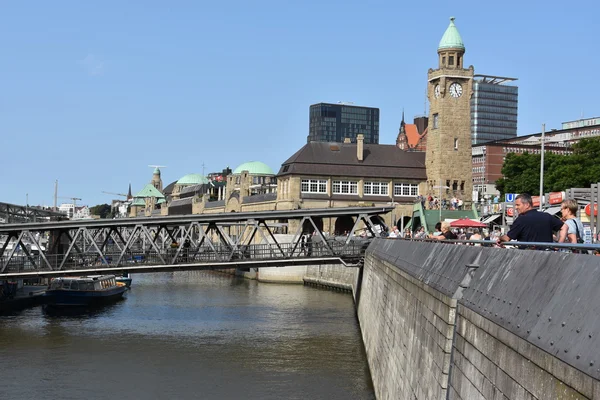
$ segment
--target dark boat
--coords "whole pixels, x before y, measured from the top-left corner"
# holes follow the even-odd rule
[[[117,282],[114,275],[98,275],[96,276],[74,277],[68,277],[54,278],[51,282],[44,296],[44,304],[48,307],[88,307],[97,306],[114,302],[122,298],[123,294],[127,289],[125,283]]]

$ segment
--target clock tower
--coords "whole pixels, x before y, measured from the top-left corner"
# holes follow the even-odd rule
[[[426,160],[427,184],[428,194],[448,199],[454,196],[461,199],[466,203],[470,203],[472,199],[472,191],[471,130],[470,123],[471,117],[470,103],[474,70],[473,65],[466,69],[463,66],[465,47],[452,17],[449,25],[440,42],[438,49],[438,59],[439,65],[437,69],[428,69],[428,88],[427,92],[430,106]]]

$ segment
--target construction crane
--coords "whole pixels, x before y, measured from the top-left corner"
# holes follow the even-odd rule
[[[119,196],[126,197],[127,199],[128,195],[126,194],[119,193],[104,191],[102,191],[102,193],[107,194]]]
[[[70,197],[58,196],[59,198],[68,199],[72,200],[73,202],[74,207],[76,207],[76,201],[81,200],[83,199],[75,197]]]

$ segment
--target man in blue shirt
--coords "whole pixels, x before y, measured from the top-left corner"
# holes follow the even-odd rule
[[[529,194],[521,194],[516,197],[515,205],[518,215],[508,233],[498,238],[498,244],[512,240],[523,242],[554,242],[553,231],[557,231],[561,229],[563,222],[557,218],[547,213],[539,212],[534,208],[532,199]]]

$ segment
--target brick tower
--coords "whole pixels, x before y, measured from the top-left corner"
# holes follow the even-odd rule
[[[430,107],[426,161],[427,180],[429,194],[449,198],[456,196],[462,199],[466,203],[470,203],[472,198],[472,180],[470,110],[470,102],[474,72],[473,65],[467,69],[463,68],[463,59],[465,48],[452,16],[449,25],[440,42],[438,49],[439,67],[428,71],[428,96]]]

